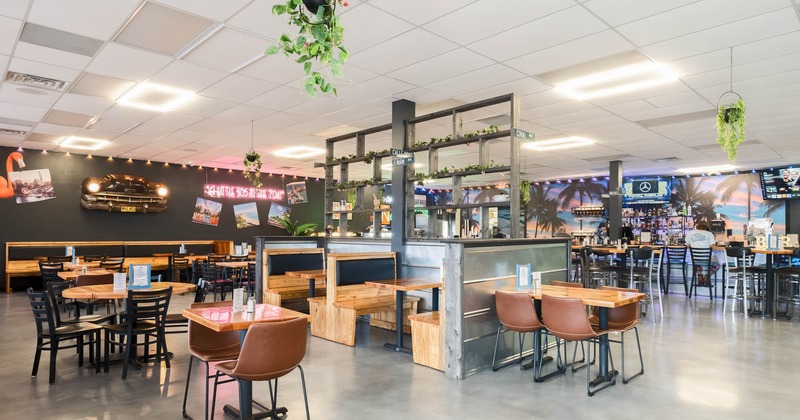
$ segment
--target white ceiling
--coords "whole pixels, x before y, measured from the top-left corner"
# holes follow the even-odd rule
[[[733,87],[747,102],[747,141],[740,146],[737,168],[746,169],[800,163],[800,20],[797,0],[676,0],[668,1],[612,0],[350,0],[348,7],[339,7],[345,28],[345,46],[351,54],[338,85],[339,97],[307,98],[300,84],[301,67],[282,56],[259,56],[287,26],[269,11],[278,0],[3,0],[0,4],[0,69],[68,81],[65,91],[40,90],[36,92],[8,82],[0,82],[0,128],[25,131],[26,135],[0,134],[0,146],[77,152],[57,146],[61,138],[70,134],[111,140],[97,155],[240,169],[241,156],[250,148],[252,123],[254,148],[266,155],[264,170],[321,177],[322,169],[312,167],[315,159],[298,160],[270,158],[273,150],[296,145],[323,147],[325,138],[390,122],[391,102],[401,98],[416,101],[419,114],[512,92],[522,99],[521,127],[542,138],[569,135],[593,138],[597,144],[585,148],[546,152],[524,151],[524,177],[533,180],[606,175],[609,159],[621,156],[625,175],[674,173],[679,168],[726,164],[726,154],[716,145],[713,112],[719,96],[730,88],[730,47],[734,48]],[[673,67],[680,76],[679,81],[641,91],[583,101],[564,98],[540,75],[632,50]],[[196,92],[197,99],[168,114],[123,107],[113,101],[136,83],[150,81]],[[461,167],[477,163],[477,150],[466,148],[440,155],[440,165]],[[418,141],[450,134],[446,121],[417,127]],[[379,150],[390,146],[390,137],[384,133],[368,137],[368,149]],[[495,110],[466,118],[465,131],[486,127],[476,120],[503,113]],[[498,162],[508,161],[502,143],[489,149]],[[371,176],[370,168],[351,169],[351,179]],[[344,142],[335,155],[355,153],[354,143]],[[205,40],[188,52],[183,49],[197,39]]]

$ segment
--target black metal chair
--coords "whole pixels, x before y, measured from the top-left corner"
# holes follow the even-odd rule
[[[149,360],[149,352],[150,338],[156,337],[156,351],[155,360],[164,359],[168,370],[170,365],[164,331],[164,324],[172,291],[172,286],[166,289],[143,291],[129,290],[126,302],[126,310],[124,316],[124,323],[105,326],[106,331],[105,350],[107,356],[111,344],[124,347],[122,380],[127,378],[128,365],[135,353],[135,347],[141,345],[145,348],[144,360]],[[142,335],[145,339],[144,344],[139,344],[135,338]],[[104,371],[108,372],[109,368],[108,357],[106,356]]]
[[[104,255],[86,255],[84,256],[83,257],[83,261],[86,262],[104,262],[107,257]]]
[[[79,367],[83,367],[83,346],[90,345],[89,363],[95,363],[95,372],[99,374],[100,360],[100,335],[103,327],[92,323],[82,322],[57,326],[47,292],[34,292],[32,288],[28,288],[27,292],[36,324],[37,332],[37,341],[32,372],[33,377],[37,376],[42,351],[50,351],[49,384],[54,383],[56,370],[57,351],[63,349],[76,348],[79,356]],[[67,343],[75,339],[74,343]]]
[[[57,273],[64,271],[64,266],[63,262],[48,262],[40,260],[38,263],[42,281],[42,291],[46,290],[46,285],[52,281],[58,282],[62,280]]]
[[[690,254],[692,265],[692,277],[688,297],[692,297],[695,287],[705,287],[709,289],[709,298],[712,299],[716,296],[716,274],[712,270],[713,253],[711,248],[702,248],[690,247]]]
[[[726,254],[725,275],[726,281],[723,286],[724,299],[723,310],[724,314],[730,299],[732,306],[732,311],[735,311],[737,302],[741,301],[746,318],[748,315],[748,308],[747,301],[749,278],[753,277],[756,273],[753,269],[754,258],[755,256],[750,248],[744,247],[726,247]],[[732,295],[728,295],[728,290],[732,287],[733,289]]]
[[[593,263],[591,257],[595,252],[589,247],[582,247],[579,251],[579,257],[581,261],[581,274],[583,286],[587,288],[598,288],[605,280],[607,284],[613,283],[616,277],[623,269],[622,267],[602,263],[598,264]]]
[[[171,255],[169,258],[169,264],[170,280],[173,281],[180,282],[185,280],[186,283],[191,281],[189,272],[190,268],[189,259],[184,255]]]
[[[71,262],[73,257],[69,256],[47,256],[47,262],[56,263],[60,263]]]
[[[115,324],[117,320],[117,313],[82,315],[79,302],[73,299],[63,298],[63,291],[76,285],[76,280],[68,280],[70,281],[53,282],[47,283],[47,290],[54,313],[56,324],[58,326],[83,322],[88,322],[96,324],[100,324],[104,323]],[[61,313],[66,313],[66,317],[62,317]],[[74,317],[72,315],[74,309]]]
[[[794,266],[790,265],[785,267],[781,267],[773,270],[774,278],[774,293],[773,313],[776,317],[779,313],[786,318],[791,320],[793,317],[794,306],[800,305],[800,266]],[[793,250],[791,257],[796,258],[800,258],[800,247]],[[785,311],[779,311],[780,305],[785,305]],[[766,281],[773,281],[769,279]]]
[[[637,289],[647,294],[647,299],[645,302],[645,306],[653,305],[656,292],[659,302],[660,315],[663,320],[663,306],[661,298],[661,288],[659,283],[658,268],[653,266],[661,262],[654,258],[654,252],[652,248],[648,247],[640,247],[627,250],[627,259],[628,269],[621,277],[621,281],[626,282],[629,288]],[[657,283],[655,289],[653,285],[654,276]],[[642,314],[646,315],[647,310],[643,310]]]
[[[223,272],[219,266],[210,261],[203,261],[199,263],[201,268],[202,278],[208,291],[213,293],[214,301],[217,301],[217,294],[220,293],[221,300],[225,300],[226,293],[233,290],[233,280],[223,278]]]
[[[671,277],[673,266],[677,266],[681,270],[682,278],[682,283],[684,287],[687,297],[689,293],[688,286],[689,288],[686,272],[686,247],[667,246],[664,249],[663,261],[666,266],[666,270],[663,271],[664,275],[664,280],[663,285],[665,294],[669,294],[669,286],[672,284],[682,284],[679,282],[675,282],[671,281]]]
[[[125,272],[123,268],[125,259],[123,258],[106,258],[105,261],[100,262],[99,267],[107,270],[121,272],[119,273]]]

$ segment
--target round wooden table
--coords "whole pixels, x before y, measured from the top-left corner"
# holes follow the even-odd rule
[[[75,287],[66,289],[62,292],[65,298],[76,299],[121,299],[126,298],[128,293],[126,289],[118,290],[114,290],[112,284],[105,284],[101,285],[95,285]],[[172,282],[153,282],[150,289],[139,289],[142,290],[162,290],[172,286],[173,288],[172,294],[184,294],[192,292],[196,289],[196,285],[188,283]]]

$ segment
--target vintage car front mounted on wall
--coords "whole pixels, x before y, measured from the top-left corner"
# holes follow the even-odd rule
[[[168,189],[162,184],[149,182],[145,178],[120,174],[109,174],[102,177],[88,177],[83,180],[82,185],[81,204],[84,209],[99,210],[136,213],[154,213],[164,211],[167,207],[167,199]]]

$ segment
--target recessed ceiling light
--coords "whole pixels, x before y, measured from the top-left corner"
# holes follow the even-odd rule
[[[305,146],[294,146],[272,152],[275,156],[296,159],[302,159],[320,155],[324,153],[324,150],[320,148]]]
[[[108,140],[96,139],[83,137],[71,136],[65,139],[58,144],[62,147],[66,147],[78,149],[89,150],[96,150],[106,146],[109,142]]]
[[[583,100],[640,90],[668,83],[678,79],[677,74],[669,67],[659,63],[651,62],[644,62],[638,64],[630,65],[599,72],[557,84],[556,90],[564,95],[574,99]]]
[[[163,85],[145,82],[134,87],[117,100],[119,104],[136,108],[160,112],[167,112],[173,110],[191,100],[196,96],[194,92]]]
[[[726,171],[732,171],[736,168],[732,165],[728,164],[726,165],[722,165],[701,167],[685,168],[677,169],[678,172],[689,174],[692,173],[714,173]]]
[[[532,150],[539,151],[544,151],[561,149],[584,146],[589,145],[594,143],[594,141],[590,139],[582,137],[565,137],[561,138],[557,138],[544,140],[538,140],[525,143],[522,147]]]

